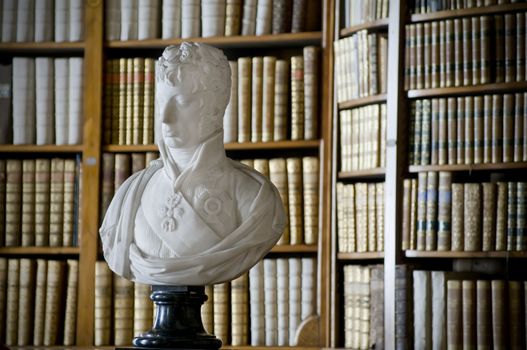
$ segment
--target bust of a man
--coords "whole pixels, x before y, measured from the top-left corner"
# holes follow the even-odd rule
[[[105,259],[114,272],[128,279],[147,284],[168,285],[204,285],[229,281],[244,273],[259,261],[279,239],[286,222],[285,212],[278,192],[271,182],[258,172],[226,157],[223,142],[223,115],[229,100],[231,79],[230,67],[226,58],[220,50],[204,44],[185,43],[166,48],[156,65],[156,103],[162,136],[158,144],[161,156],[145,169],[134,174],[118,189],[107,212],[100,230]]]

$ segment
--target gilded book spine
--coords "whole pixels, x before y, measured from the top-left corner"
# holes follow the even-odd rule
[[[384,203],[385,192],[384,189],[384,183],[376,183],[376,200],[375,200],[377,227],[377,251],[382,252],[384,251]]]
[[[62,244],[63,233],[64,203],[64,159],[56,158],[51,160],[51,174],[50,197],[50,215],[49,238],[49,246],[61,246]]]
[[[496,217],[496,187],[494,183],[482,183],[482,243],[482,251],[489,251],[494,250],[496,237],[495,233]]]
[[[263,90],[262,113],[262,141],[266,142],[273,141],[274,135],[274,123],[275,115],[274,117],[275,107],[275,83],[276,57],[267,56],[263,58]]]
[[[288,181],[286,160],[283,158],[277,158],[269,160],[270,178],[271,182],[276,186],[280,194],[281,199],[284,206],[287,222],[285,226],[284,231],[280,239],[277,244],[279,245],[290,244],[289,211],[289,206]]]
[[[251,100],[252,92],[251,94],[252,80],[252,63],[251,58],[244,57],[238,59],[238,142],[249,142],[251,138]]]
[[[507,231],[507,250],[511,251],[515,250],[517,242],[517,221],[516,223],[517,215],[517,182],[508,182],[508,190],[507,213],[506,229]]]
[[[290,245],[303,244],[304,240],[303,227],[303,222],[302,177],[302,162],[300,158],[287,158],[287,174],[288,184],[289,206],[290,234]]]
[[[438,172],[428,172],[427,178],[427,182],[426,209],[426,220],[425,243],[425,250],[437,250],[437,225],[438,203]]]
[[[106,345],[110,345],[111,341],[110,337],[111,333],[112,315],[112,273],[105,261],[97,261],[95,268],[95,313],[94,336],[94,345],[99,346]]]
[[[145,58],[132,58],[133,72],[132,83],[132,94],[133,98],[132,105],[132,144],[137,145],[142,143],[143,138],[144,110],[144,104],[143,100],[145,96],[144,85]]]
[[[33,345],[38,346],[42,346],[44,343],[45,317],[46,294],[47,276],[47,260],[41,259],[37,259],[35,295],[35,307],[33,333]]]
[[[502,251],[507,249],[507,225],[508,217],[507,219],[508,195],[508,182],[497,182],[497,193],[496,226],[496,240],[495,251]]]
[[[312,46],[308,46],[303,49],[304,63],[304,116],[305,120],[304,125],[304,139],[309,140],[317,139],[318,133],[318,93],[319,51],[318,47]]]
[[[463,231],[464,227],[464,189],[463,184],[452,184],[452,214],[451,218],[452,222],[452,230],[451,251],[462,251],[464,247],[464,235]]]
[[[262,141],[262,116],[263,84],[263,57],[252,57],[252,78],[251,101],[251,142],[257,142]]]
[[[22,184],[22,161],[14,159],[8,159],[6,166],[6,180],[5,203],[5,246],[16,246],[20,244],[20,234],[21,222],[20,218],[21,210]]]
[[[249,324],[248,301],[248,274],[244,274],[231,282],[231,345],[235,346],[248,345],[248,328]]]
[[[62,246],[73,246],[74,230],[75,225],[74,221],[75,217],[75,192],[76,170],[77,165],[74,159],[66,159],[64,162],[64,179],[63,186],[64,184],[63,225],[63,233]]]
[[[60,328],[60,324],[62,320],[61,300],[63,300],[62,285],[63,285],[64,277],[65,263],[62,261],[52,261],[54,260],[48,262],[47,276],[45,317],[44,340],[44,346],[49,346],[58,345]]]
[[[76,327],[77,307],[78,281],[78,260],[69,259],[67,262],[67,279],[66,304],[64,323],[64,334],[63,343],[67,346],[71,346],[75,344]]]
[[[291,140],[300,140],[304,139],[304,122],[305,118],[304,111],[304,60],[303,56],[293,56],[291,59]]]
[[[304,214],[304,244],[316,244],[318,241],[318,213],[319,197],[318,193],[319,189],[319,162],[317,157],[305,157],[302,159],[303,181],[303,192]]]
[[[114,344],[118,346],[129,345],[133,336],[134,304],[134,286],[132,282],[118,275],[114,275],[113,286],[114,296]]]
[[[126,94],[125,117],[125,145],[131,145],[133,140],[133,115],[134,93],[134,88],[133,90],[134,82],[133,83],[134,75],[133,58],[127,58],[126,61]]]
[[[21,220],[21,246],[31,246],[35,245],[35,178],[36,164],[34,159],[24,159],[22,162],[22,197]]]
[[[367,196],[368,196],[366,212],[368,225],[367,228],[367,241],[368,245],[367,251],[373,252],[377,250],[376,242],[377,244],[376,209],[377,209],[375,205],[376,199],[376,187],[375,183],[367,183]]]
[[[35,284],[35,261],[28,259],[20,259],[19,293],[18,338],[18,345],[23,346],[32,345],[32,329],[31,325],[33,317],[34,301],[33,295]]]
[[[480,184],[476,183],[466,183],[464,186],[464,251],[480,251],[482,246],[481,237],[481,228],[482,224],[481,211],[481,191]]]
[[[240,34],[240,24],[242,4],[242,0],[226,0],[226,7],[225,12],[226,16],[225,21],[225,36],[234,36]]]
[[[452,174],[449,172],[439,172],[439,179],[438,202],[438,225],[437,234],[438,238],[437,247],[438,251],[446,251],[450,250],[451,244],[451,219],[452,197]]]
[[[275,79],[274,118],[274,132],[273,141],[281,141],[287,139],[288,125],[288,107],[289,85],[289,63],[285,60],[277,60],[276,64]]]
[[[5,211],[6,179],[6,160],[0,158],[0,217],[0,246],[3,246],[5,242]],[[5,329],[2,328],[0,323],[0,329]],[[4,340],[1,337],[0,340]]]
[[[426,234],[426,225],[427,197],[427,173],[423,172],[418,174],[418,182],[417,205],[417,235],[416,250],[425,250]]]
[[[142,132],[142,144],[146,145],[154,143],[154,129],[155,125],[154,118],[154,105],[155,83],[155,61],[151,58],[144,58],[143,97],[143,109],[142,113],[143,117]]]

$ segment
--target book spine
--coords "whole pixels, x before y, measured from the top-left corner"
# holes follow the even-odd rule
[[[449,121],[447,111],[447,99],[442,97],[439,101],[439,107],[438,133],[438,142],[437,146],[438,162],[439,165],[443,165],[447,164],[448,156],[447,149],[448,151],[448,131]]]
[[[463,85],[470,85],[472,82],[473,57],[472,56],[473,52],[473,48],[472,33],[476,28],[472,28],[472,23],[471,18],[462,18],[463,52]]]
[[[464,247],[464,207],[465,209],[464,200],[464,188],[463,184],[454,183],[452,186],[452,228],[451,251],[462,251]]]
[[[516,18],[515,14],[504,14],[504,38],[505,54],[504,58],[505,66],[505,82],[512,82],[516,80],[516,61],[515,63],[516,56],[516,39],[515,41],[516,34]]]
[[[83,100],[84,84],[83,69],[84,65],[83,58],[74,57],[68,59],[69,68],[68,69],[68,138],[67,144],[82,144],[82,130],[84,110],[83,109]]]
[[[230,98],[229,102],[225,111],[224,120],[224,143],[232,143],[237,141],[238,133],[238,61],[229,61],[231,72],[231,85]]]
[[[18,332],[19,298],[19,291],[20,259],[8,259],[7,291],[6,316],[5,345],[17,345],[18,341]]]
[[[6,166],[6,179],[5,202],[5,246],[15,246],[20,245],[21,213],[22,185],[22,160],[8,159]]]
[[[289,83],[289,63],[285,60],[277,60],[276,65],[275,77],[274,120],[274,141],[281,141],[286,139],[288,134],[288,109]]]
[[[181,6],[182,4],[180,0],[162,0],[161,31],[161,39],[172,39],[181,37]]]
[[[426,195],[426,218],[425,241],[425,250],[437,250],[437,230],[438,208],[438,172],[428,172],[427,176]]]
[[[262,136],[261,140],[265,142],[273,141],[274,126],[275,96],[275,79],[276,57],[267,56],[263,58],[263,88],[262,111]]]
[[[483,84],[490,83],[491,79],[491,40],[491,21],[489,16],[481,16],[480,19],[480,67],[481,83]]]
[[[256,27],[257,2],[258,0],[244,0],[243,3],[243,11],[241,25],[241,35],[255,35]]]
[[[517,221],[516,223],[517,215],[517,182],[508,182],[508,186],[507,217],[506,227],[507,233],[507,251],[512,251],[516,249],[517,243]]]
[[[262,106],[263,98],[263,57],[252,57],[252,78],[251,101],[251,135],[250,142],[257,142],[262,141],[262,114],[263,104]]]
[[[318,196],[319,185],[318,181],[319,177],[319,162],[317,157],[305,157],[302,159],[303,181],[304,225],[304,240],[305,244],[316,244],[318,241],[318,218],[319,194]]]
[[[464,186],[464,251],[481,251],[481,228],[482,224],[481,211],[481,186],[477,183],[466,183]]]
[[[94,345],[99,346],[111,344],[110,334],[111,336],[112,312],[112,274],[106,262],[104,261],[97,261],[95,265],[95,304],[94,327]]]
[[[67,286],[65,308],[64,330],[63,343],[67,346],[71,346],[75,344],[76,328],[77,306],[78,282],[78,261],[70,259],[67,262]]]
[[[118,346],[126,345],[130,344],[130,341],[133,337],[134,315],[134,286],[132,282],[118,275],[114,275],[113,286],[114,296],[113,294],[114,310],[113,320],[114,328],[114,344]]]
[[[276,260],[277,270],[276,284],[277,290],[277,331],[278,333],[277,346],[288,346],[290,337],[289,330],[289,261],[285,258],[280,258]]]
[[[523,334],[525,323],[522,307],[522,284],[518,281],[508,281],[508,320],[508,336],[510,348],[515,349],[520,349],[525,348],[525,335]]]
[[[292,5],[292,0],[273,0],[272,21],[272,33],[274,34],[287,33],[291,31]]]
[[[504,15],[494,15],[493,27],[494,35],[492,36],[493,40],[492,46],[494,54],[495,66],[495,82],[505,82],[505,30]]]
[[[54,87],[54,64],[52,58],[39,57],[35,59],[35,105],[36,127],[36,141],[37,145],[52,144],[54,143]]]
[[[302,284],[302,266],[301,259],[297,258],[290,258],[289,261],[289,337],[289,344],[295,344],[295,335],[300,324],[301,320]]]
[[[432,334],[432,350],[441,350],[447,348],[447,341],[446,337],[447,327],[446,291],[445,272],[441,271],[431,271],[431,291],[432,313],[432,321],[431,328]]]
[[[70,2],[65,0],[55,0],[54,23],[54,29],[55,27],[54,36],[54,42],[67,42],[69,39],[69,20]]]
[[[226,7],[225,12],[226,16],[225,21],[225,36],[234,36],[240,34],[240,25],[242,5],[242,0],[226,0]]]
[[[44,346],[58,345],[60,326],[64,320],[63,317],[63,311],[61,307],[61,300],[63,300],[63,294],[62,289],[64,278],[65,266],[65,262],[61,261],[54,261],[48,261],[47,277],[46,296],[44,339]]]
[[[32,329],[31,325],[33,317],[34,302],[33,293],[35,285],[35,260],[25,259],[20,259],[19,291],[19,296],[18,335],[17,337],[18,341],[17,345],[23,346],[31,345],[32,341],[31,336]]]
[[[483,96],[474,96],[474,105],[473,116],[474,114],[473,125],[474,130],[473,139],[473,163],[478,164],[483,163],[483,153],[484,143],[483,145],[484,137],[484,121],[483,100]]]
[[[35,303],[33,331],[33,340],[32,344],[36,346],[42,346],[44,343],[45,315],[46,296],[47,274],[47,260],[41,259],[36,259],[36,271],[35,294]]]
[[[231,345],[236,346],[244,345],[248,344],[248,327],[249,323],[248,304],[248,275],[244,274],[231,282]]]
[[[368,196],[366,209],[367,221],[368,224],[367,229],[367,251],[373,252],[378,250],[376,245],[377,239],[376,214],[376,208],[375,204],[376,200],[376,187],[374,183],[367,183],[367,196]]]
[[[155,80],[155,61],[151,58],[144,58],[143,95],[143,119],[142,132],[138,132],[142,135],[142,145],[150,144],[154,143],[154,102]]]
[[[461,302],[462,306],[462,320],[463,348],[474,348],[477,346],[476,333],[477,328],[476,323],[476,282],[473,280],[464,280],[461,282],[462,296]]]
[[[318,94],[319,96],[318,87],[319,65],[319,48],[312,46],[308,46],[303,49],[304,63],[304,115],[305,119],[304,126],[304,138],[307,140],[315,140],[318,136]]]
[[[522,93],[516,93],[515,96],[514,126],[513,149],[513,161],[518,162],[523,160],[523,156],[524,150],[523,151],[524,135],[523,137],[524,130],[527,126],[525,120],[525,116],[524,112],[525,104],[524,97]]]
[[[13,144],[34,144],[36,139],[35,116],[35,60],[31,58],[19,57],[13,58],[12,101],[13,139]]]
[[[491,308],[491,285],[490,281],[482,280],[478,280],[476,283],[476,318],[477,322],[476,335],[477,346],[481,348],[492,348],[492,331]]]
[[[492,95],[484,95],[483,120],[483,163],[488,163],[492,162],[493,138],[492,139],[493,128],[492,107],[493,101]]]
[[[495,251],[502,251],[507,249],[508,234],[507,230],[508,214],[508,203],[509,183],[505,182],[497,182],[497,200],[496,223],[496,244]]]
[[[492,163],[498,163],[503,161],[503,129],[504,125],[503,106],[503,95],[492,95],[492,144],[491,148],[492,156]]]
[[[429,271],[417,271],[413,271],[413,293],[414,297],[413,301],[414,321],[414,349],[431,349],[432,343],[432,310],[431,287],[431,276]]]
[[[49,244],[50,202],[51,167],[51,161],[48,159],[37,159],[35,166],[35,243],[36,246],[45,246]]]
[[[304,110],[304,58],[301,56],[293,56],[291,59],[291,140],[300,140],[304,139],[304,117],[305,119]]]
[[[278,330],[277,290],[277,268],[276,259],[263,259],[264,271],[264,300],[265,330],[265,346],[276,346],[278,343]]]
[[[523,251],[527,250],[527,182],[517,182],[517,193],[516,197],[517,205],[517,213],[516,226],[517,230],[516,251]]]
[[[221,284],[214,285],[214,327],[215,335],[222,340],[222,343],[229,344],[229,326],[230,322],[229,318],[230,314],[229,308],[230,302],[230,283],[223,283]]]
[[[505,284],[503,280],[492,280],[491,283],[492,317],[492,336],[494,348],[502,349],[506,349],[506,313]]]
[[[425,250],[426,244],[426,237],[427,197],[427,173],[423,172],[418,174],[417,206],[417,233],[416,250]]]
[[[474,101],[473,97],[465,97],[464,100],[465,111],[464,112],[464,125],[460,125],[458,128],[458,164],[474,164],[474,123],[475,119],[474,110]],[[464,130],[460,130],[459,127],[463,129]]]
[[[272,26],[272,19],[273,1],[267,0],[258,0],[257,4],[256,19],[256,23],[255,34],[260,35],[271,34]]]
[[[451,165],[453,164],[457,164],[458,133],[458,119],[463,116],[457,114],[458,109],[456,98],[448,98],[448,110],[447,123],[448,127],[447,140],[447,164]]]
[[[375,201],[377,226],[377,251],[382,252],[384,251],[384,222],[385,218],[384,213],[384,200],[385,194],[384,187],[384,183],[376,183],[375,188],[376,186],[376,197]]]
[[[306,23],[305,24],[306,19],[307,1],[305,0],[293,0],[292,12],[291,33],[298,33],[304,31]]]
[[[65,164],[64,159],[56,158],[51,160],[51,169],[50,200],[50,214],[49,237],[49,246],[62,246],[64,215],[64,166]]]
[[[463,332],[462,309],[462,290],[461,281],[457,280],[447,280],[447,321],[448,319],[447,328],[447,347],[452,349],[457,348],[462,348],[463,344]]]
[[[496,238],[495,226],[496,224],[496,187],[494,183],[482,183],[482,243],[482,251],[489,251],[494,250]]]
[[[250,329],[251,333],[250,340],[251,340],[250,345],[254,346],[263,345],[265,344],[265,309],[264,268],[263,261],[259,261],[249,272],[249,284],[250,292],[249,296],[250,300]],[[282,287],[280,276],[287,272],[283,269],[277,269],[278,281]],[[279,268],[281,264],[279,259],[277,263]],[[285,293],[283,289],[279,289],[280,293]],[[281,328],[279,323],[279,333]],[[279,321],[280,323],[280,313],[279,315]]]
[[[442,251],[446,251],[450,250],[451,244],[451,222],[452,194],[452,174],[449,172],[440,172],[439,175],[438,204],[438,217],[437,221],[438,225],[437,232],[437,250]]]
[[[402,237],[401,248],[404,250],[410,250],[410,234],[411,227],[410,229],[411,211],[411,179],[404,179],[403,182],[403,205],[402,214]],[[341,192],[337,187],[337,196]]]
[[[251,90],[252,84],[252,62],[251,58],[238,58],[238,126],[238,142],[249,142],[251,138],[251,98],[252,94]]]
[[[4,246],[5,242],[5,232],[6,216],[5,218],[6,210],[6,202],[5,204],[6,196],[6,165],[7,161],[3,159],[0,159],[0,246]],[[2,264],[2,260],[0,258],[0,264]],[[5,329],[2,328],[0,323],[0,329]]]
[[[480,17],[475,16],[471,18],[471,41],[472,49],[471,58],[472,64],[471,63],[472,72],[471,70],[472,80],[472,84],[475,85],[480,84],[482,79],[481,78],[481,28]]]
[[[32,159],[24,159],[22,162],[22,194],[21,217],[21,246],[35,246],[35,170],[36,162]]]
[[[303,225],[303,204],[302,195],[303,191],[302,178],[302,162],[300,158],[287,158],[286,162],[287,164],[287,173],[289,204],[290,239],[290,244],[294,245],[297,244],[303,244],[304,240]]]
[[[71,159],[66,159],[64,162],[64,179],[63,184],[64,188],[63,221],[63,233],[62,246],[73,246],[73,242],[75,222],[75,202],[76,204],[75,195],[76,171],[77,166],[75,160]]]

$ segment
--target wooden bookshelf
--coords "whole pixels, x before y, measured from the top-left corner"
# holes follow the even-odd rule
[[[385,103],[387,100],[387,95],[385,94],[377,94],[379,95],[374,95],[355,99],[343,102],[338,103],[338,109],[341,110],[350,109],[372,104],[381,103]]]
[[[515,258],[522,259],[527,258],[527,252],[511,251],[491,251],[487,252],[481,251],[476,252],[456,251],[423,251],[409,250],[404,252],[407,258],[458,258],[462,259],[485,258],[502,258],[500,259]]]
[[[356,252],[358,253],[338,253],[336,258],[340,261],[369,260],[377,260],[384,259],[384,253],[382,252],[360,252],[362,253]]]
[[[388,30],[389,18],[383,18],[385,19],[380,19],[356,25],[340,30],[340,39],[345,37],[350,36],[359,31],[364,30],[372,31],[379,30]]]
[[[287,33],[275,35],[247,36],[213,37],[202,38],[204,37],[181,39],[157,39],[141,40],[119,41],[109,41],[105,42],[105,47],[112,49],[129,49],[133,50],[142,49],[163,49],[170,45],[177,45],[187,41],[197,42],[209,44],[217,47],[234,49],[237,48],[241,49],[254,48],[272,48],[291,47],[293,46],[300,47],[308,45],[319,45],[322,38],[322,32],[305,32],[303,33]]]
[[[527,162],[516,162],[512,163],[493,163],[471,164],[440,165],[415,165],[409,167],[409,173],[415,173],[429,171],[446,171],[461,172],[484,171],[492,171],[520,169],[527,169]]]
[[[303,253],[311,253],[316,254],[318,251],[318,246],[316,245],[307,245],[303,244],[301,245],[278,245],[274,246],[270,252],[271,254],[274,253],[288,253],[292,254]]]
[[[509,13],[519,11],[527,11],[527,3],[514,3],[512,4],[505,4],[501,5],[485,6],[453,10],[440,11],[421,14],[412,14],[410,20],[412,22],[423,22],[447,19],[464,17],[475,16],[490,15],[504,13]]]
[[[385,174],[385,168],[372,168],[374,169],[369,169],[359,170],[348,172],[339,172],[338,175],[338,179],[340,180],[353,179],[366,179],[370,178],[375,179],[380,179],[384,178]]]
[[[527,91],[527,81],[525,82],[495,83],[469,86],[437,88],[413,90],[408,90],[407,95],[409,99],[455,96],[462,96],[484,94],[493,94],[514,92],[521,91]]]
[[[0,153],[52,153],[50,154],[59,153],[81,153],[84,149],[84,145],[64,145],[66,146],[58,145],[0,145]]]
[[[14,43],[0,43],[0,53],[7,54],[57,54],[55,53],[69,54],[73,53],[78,54],[83,52],[86,46],[84,42],[19,42]]]
[[[40,255],[50,256],[59,255],[80,255],[80,247],[0,247],[0,255],[5,256]]]

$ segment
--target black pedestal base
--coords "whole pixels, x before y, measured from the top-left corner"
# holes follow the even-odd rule
[[[212,349],[216,350],[220,348],[222,344],[221,340],[212,335],[206,333],[203,326],[201,316],[201,305],[208,299],[204,292],[204,287],[170,286],[152,286],[151,300],[157,305],[157,310],[154,322],[153,328],[149,331],[133,339],[134,349],[146,349],[151,350],[160,349],[164,350],[171,349],[186,349],[190,350],[205,349]]]

